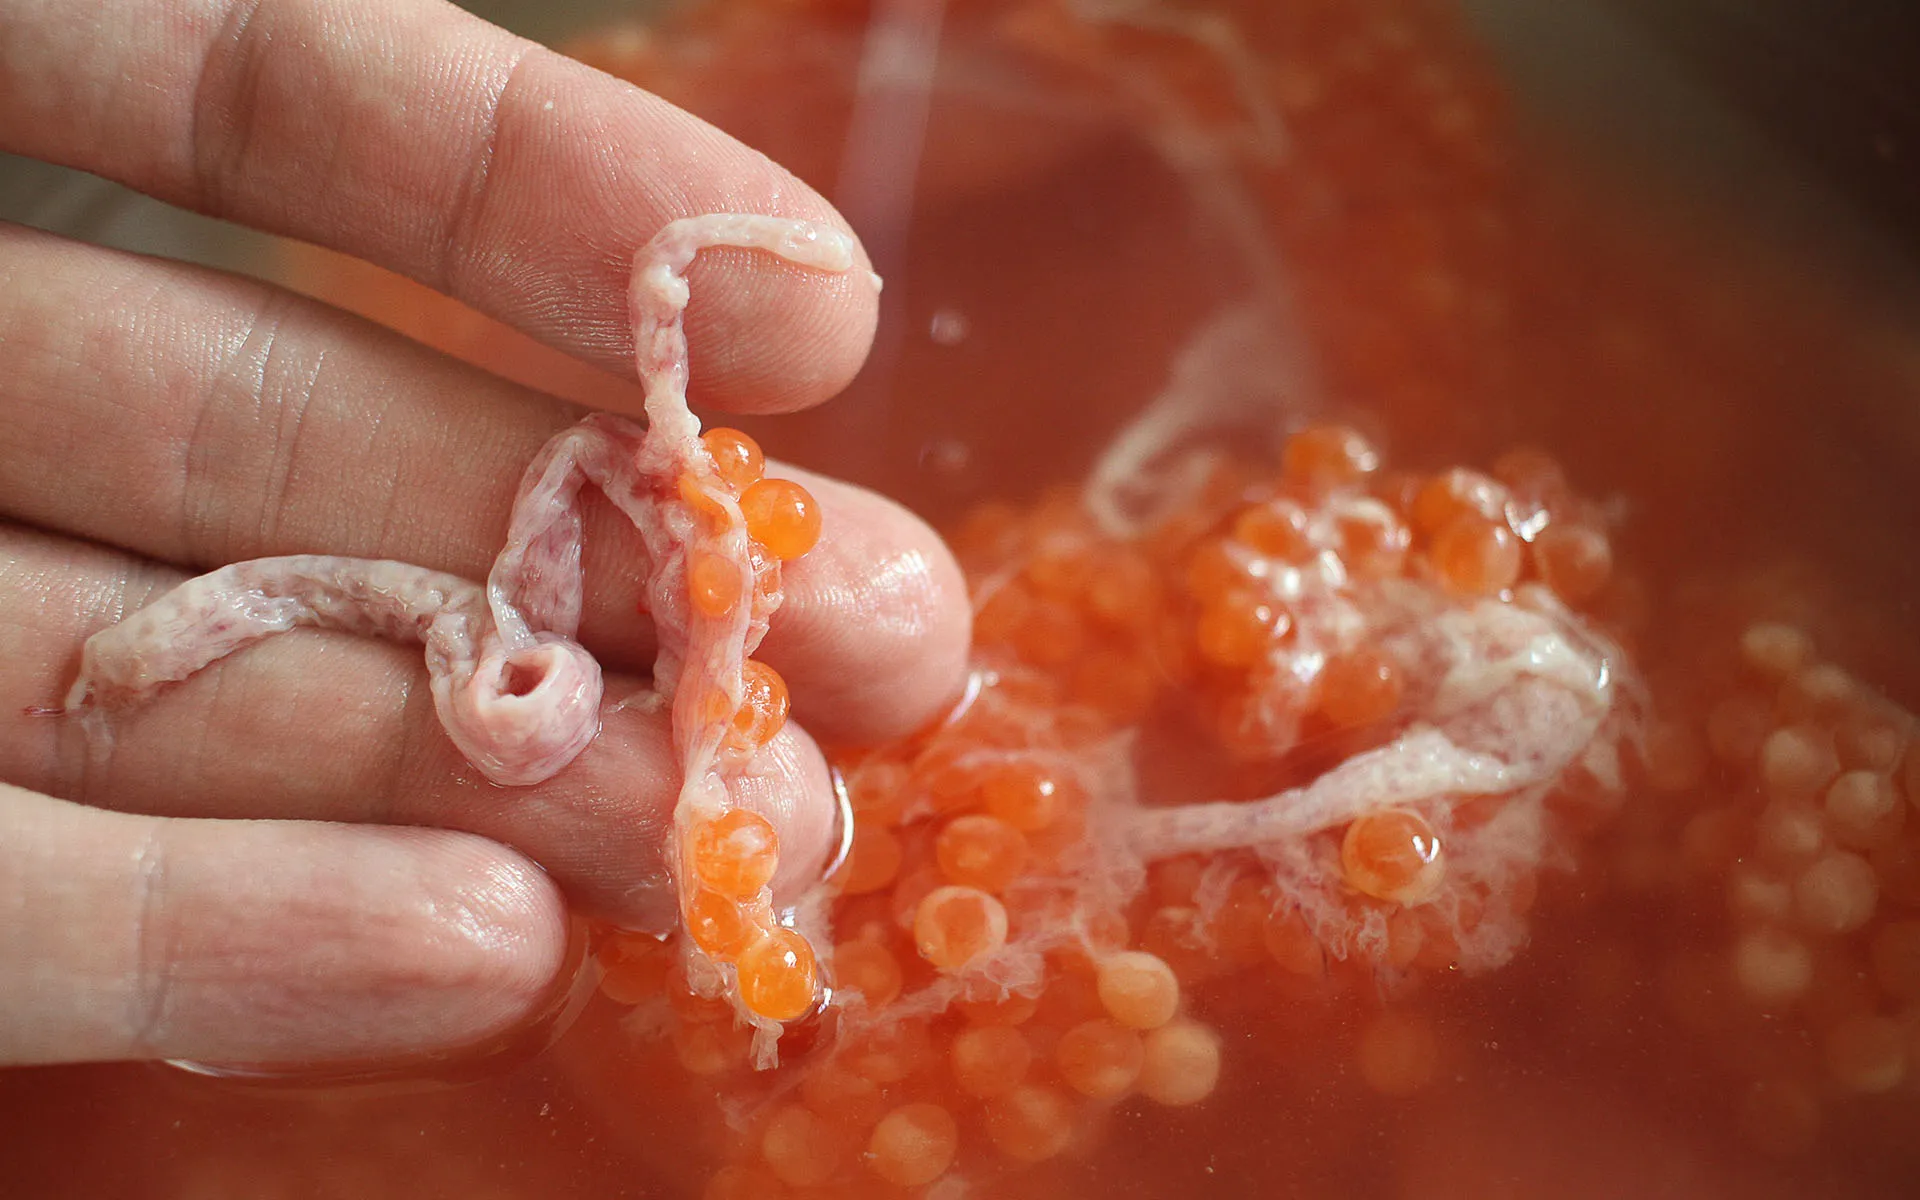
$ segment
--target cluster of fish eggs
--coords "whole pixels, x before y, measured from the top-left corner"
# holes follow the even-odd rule
[[[778,833],[764,816],[737,806],[694,825],[683,853],[688,882],[682,888],[682,920],[687,935],[709,959],[734,966],[741,1004],[756,1016],[778,1023],[798,1019],[814,1007],[819,993],[817,958],[806,936],[781,922],[772,906],[770,884],[779,867]],[[752,579],[750,596],[734,561],[697,543],[689,549],[687,569],[688,602],[696,614],[722,620],[748,604],[756,621],[768,618],[781,587],[781,565],[808,553],[820,537],[820,514],[815,499],[798,482],[766,476],[764,454],[752,438],[737,430],[716,427],[700,438],[721,484],[737,501],[746,526]],[[784,728],[791,700],[784,679],[767,664],[750,658],[743,665],[741,699],[737,704],[715,691],[713,717],[727,724],[723,752],[736,762],[765,746]],[[697,512],[711,512],[701,480],[690,476],[679,481],[679,494]]]
[[[1589,599],[1607,583],[1611,548],[1590,504],[1574,498],[1552,461],[1530,452],[1503,458],[1492,475],[1459,469],[1422,477],[1388,475],[1367,439],[1349,428],[1320,425],[1293,436],[1275,473],[1230,473],[1163,526],[1133,540],[1100,534],[1070,495],[1050,496],[1023,513],[995,506],[977,513],[955,538],[979,600],[976,688],[937,726],[896,744],[838,755],[855,823],[851,852],[833,878],[831,981],[842,1010],[834,1044],[792,1067],[799,1083],[752,1118],[743,1156],[712,1179],[710,1198],[869,1186],[919,1188],[953,1172],[1046,1161],[1093,1136],[1101,1113],[1134,1097],[1169,1107],[1197,1104],[1214,1092],[1223,1068],[1221,1035],[1192,1011],[1192,989],[1256,966],[1311,981],[1346,969],[1352,946],[1326,944],[1252,863],[1191,855],[1153,863],[1136,895],[1088,887],[1085,845],[1096,749],[1121,731],[1200,714],[1213,742],[1247,757],[1286,749],[1240,739],[1216,717],[1233,697],[1267,687],[1261,673],[1295,633],[1281,598],[1265,587],[1280,566],[1328,560],[1348,594],[1389,575],[1423,580],[1459,598],[1501,595],[1524,580],[1546,581],[1571,602]],[[1446,872],[1441,840],[1417,812],[1390,810],[1359,817],[1337,832],[1346,903],[1392,913],[1387,957],[1366,970],[1447,970],[1457,961],[1452,925],[1422,907]],[[749,1039],[725,1006],[689,994],[673,962],[646,940],[613,938],[602,947],[603,992],[628,1004],[669,997],[680,1064],[702,1077],[746,1072]],[[1316,729],[1348,733],[1357,747],[1383,740],[1402,702],[1392,659],[1363,645],[1328,660],[1295,714]],[[689,905],[689,930],[702,949],[740,964],[743,997],[761,973],[737,925],[709,917],[771,874],[771,830],[756,825],[699,873],[711,901]],[[1431,1034],[1421,1025],[1387,1019],[1357,1049],[1365,1078],[1384,1093],[1415,1091],[1433,1072]],[[1008,946],[1045,945],[1040,975],[1009,984],[985,969]],[[811,999],[812,957],[794,952],[809,974],[777,1012],[801,1014]],[[762,874],[738,882],[738,867],[751,860]],[[800,935],[761,931],[761,946]]]

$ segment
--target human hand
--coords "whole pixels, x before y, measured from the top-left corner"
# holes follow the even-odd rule
[[[577,410],[428,352],[358,320],[257,283],[0,226],[0,364],[9,420],[0,431],[0,1061],[165,1057],[232,1063],[357,1059],[466,1043],[509,1027],[547,996],[564,951],[567,907],[637,925],[673,919],[662,842],[677,782],[665,713],[610,712],[598,741],[546,785],[491,788],[462,760],[436,724],[417,651],[301,632],[249,650],[162,694],[91,742],[76,721],[27,715],[63,695],[83,640],[192,572],[247,558],[299,552],[394,558],[478,579],[494,556],[523,465]],[[635,249],[670,218],[723,208],[841,223],[822,199],[762,157],[660,101],[430,0],[0,0],[0,148],[96,172],[175,203],[351,253],[417,278],[592,364],[628,372],[627,271]],[[931,531],[899,507],[857,489],[786,468],[819,498],[827,534],[784,578],[787,597],[760,654],[790,682],[798,726],[842,742],[894,736],[934,714],[957,687],[966,649],[966,601],[956,568]],[[865,272],[826,277],[748,253],[719,252],[695,262],[687,322],[695,401],[738,412],[785,412],[824,400],[859,369],[877,312]],[[609,695],[639,690],[652,644],[638,601],[639,535],[602,506],[589,515],[585,642],[610,670]],[[816,878],[834,825],[827,772],[815,742],[791,724],[736,788],[781,829],[784,888]]]

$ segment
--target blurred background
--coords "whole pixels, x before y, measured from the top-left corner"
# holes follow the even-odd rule
[[[1886,398],[1915,393],[1914,335],[1920,309],[1920,83],[1920,11],[1900,0],[1559,0],[1460,0],[1455,6],[1515,101],[1514,124],[1534,147],[1546,147],[1585,188],[1634,191],[1643,210],[1758,248],[1865,314],[1885,386],[1849,390],[1849,440],[1895,453],[1903,463],[1920,454],[1920,405]],[[1086,196],[1104,179],[1096,163],[1046,197],[1009,188],[1007,202],[944,215],[930,202],[950,175],[976,168],[967,139],[1103,120],[1057,84],[1018,77],[955,41],[942,49],[942,82],[920,163],[914,280],[887,295],[888,321],[872,364],[847,401],[767,434],[783,453],[896,493],[943,521],[1016,479],[1076,479],[1119,422],[1140,408],[1162,380],[1164,361],[1207,303],[1200,294],[1236,286],[1216,279],[1160,314],[1168,339],[1146,338],[1140,362],[1112,362],[1108,347],[1093,347],[1054,377],[1021,377],[1081,415],[1068,435],[1046,426],[1034,404],[995,404],[984,392],[1013,386],[990,365],[1034,358],[997,340],[968,299],[965,275],[984,247],[928,253],[926,230],[981,227],[1005,221],[1019,203],[1085,226]],[[275,278],[367,312],[368,285],[251,232],[161,205],[94,178],[0,155],[0,217],[99,243]],[[848,148],[875,127],[852,128],[844,105],[817,108],[841,122],[797,132],[762,95],[783,83],[778,64],[725,83],[726,72],[699,58],[667,54],[666,93],[788,164],[850,212],[888,276],[901,276],[906,232],[886,229],[872,198],[846,194],[863,152],[868,176],[890,169],[879,156]],[[699,6],[654,0],[470,1],[471,11],[542,42],[564,47],[613,22],[629,29]],[[817,88],[853,90],[863,52],[857,28],[832,38],[798,38],[784,51]],[[615,384],[537,355],[522,362],[488,362],[528,382],[593,403]],[[977,418],[929,416],[938,375],[957,370],[980,376],[981,389],[965,403]],[[1139,161],[1123,176],[1177,222],[1184,205],[1162,162]],[[371,314],[461,354],[491,338],[448,336],[429,319],[395,320],[392,305]],[[1482,386],[1472,400],[1489,426],[1531,436],[1527,417]],[[1374,408],[1384,421],[1426,436],[1387,399],[1339,394],[1333,403]],[[1032,280],[1035,269],[1010,259],[1033,248],[1010,243],[993,269]],[[924,367],[928,341],[972,346]],[[1087,9],[1140,10],[1131,0],[1088,0]],[[1410,193],[1428,184],[1412,173],[1384,185]],[[1011,456],[1001,474],[981,469],[982,458]],[[968,13],[968,0],[950,0],[949,24]],[[1143,324],[1122,305],[1104,319]],[[1044,252],[1071,263],[1064,238]],[[1053,443],[1047,457],[1028,452],[1043,438]],[[1100,237],[1127,233],[1099,224]]]
[[[1920,27],[1920,12],[1904,0],[1653,0],[1461,0],[1459,7],[1495,52],[1511,84],[1526,98],[1531,117],[1556,132],[1771,212],[1803,233],[1820,230],[1898,254],[1888,273],[1912,268],[1920,241]],[[0,154],[0,217],[96,241],[243,269],[260,261],[261,247],[242,234],[128,197],[120,188]],[[531,38],[556,46],[614,17],[649,19],[676,6],[673,0],[469,0],[460,7]]]

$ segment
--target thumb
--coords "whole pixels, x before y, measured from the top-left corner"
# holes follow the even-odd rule
[[[43,1063],[173,1057],[220,1064],[290,1064],[375,1059],[471,1043],[501,1032],[536,1010],[549,995],[566,946],[565,912],[557,888],[527,860],[477,836],[439,831],[300,822],[167,819],[104,812],[0,784],[0,1063]]]

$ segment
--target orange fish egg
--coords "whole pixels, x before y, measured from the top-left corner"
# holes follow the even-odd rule
[[[875,941],[860,940],[842,943],[835,948],[833,956],[834,985],[837,992],[843,989],[858,991],[869,1008],[881,1008],[892,1002],[900,993],[903,981],[900,964],[885,946]]]
[[[1234,539],[1262,555],[1290,562],[1303,562],[1312,555],[1315,548],[1311,539],[1308,513],[1298,502],[1282,497],[1241,511],[1233,524]]]
[[[1358,817],[1348,827],[1341,845],[1341,865],[1346,884],[1361,893],[1378,899],[1414,905],[1434,896],[1445,878],[1445,862],[1438,837],[1424,818],[1407,810],[1390,810]]]
[[[1136,1029],[1151,1029],[1163,1025],[1173,1018],[1179,1006],[1180,990],[1177,978],[1166,962],[1151,954],[1140,951],[1127,951],[1112,955],[1101,961],[1096,970],[1096,986],[1102,1006],[1118,1023]]]
[[[1222,1065],[1221,1040],[1211,1029],[1192,1020],[1177,1020],[1147,1032],[1144,1039],[1141,1068],[1137,1080],[1138,1091],[1151,1100],[1170,1107],[1182,1107],[1197,1104],[1212,1094],[1218,1084]]]
[[[872,1171],[888,1182],[903,1187],[920,1187],[942,1176],[952,1162],[959,1146],[959,1126],[948,1110],[936,1104],[918,1102],[905,1105],[890,1112],[875,1126],[869,1144],[867,1163]]]
[[[686,905],[685,922],[688,933],[702,950],[718,961],[732,961],[759,933],[737,900],[702,887]]]
[[[1486,521],[1503,521],[1508,492],[1503,485],[1483,473],[1465,468],[1453,468],[1435,476],[1419,487],[1412,500],[1408,515],[1417,531],[1432,538],[1458,518],[1470,516]]]
[[[1403,691],[1399,670],[1391,660],[1371,647],[1362,646],[1330,658],[1316,681],[1314,695],[1321,713],[1337,728],[1358,728],[1376,724],[1393,716],[1399,707]]]
[[[713,460],[715,472],[736,496],[761,479],[764,473],[764,456],[757,442],[742,431],[723,427],[706,430],[701,436],[701,441]]]
[[[708,888],[722,896],[740,900],[755,897],[771,880],[778,866],[778,837],[769,821],[753,812],[737,808],[695,827],[692,839],[692,865],[695,876]]]
[[[1202,608],[1195,629],[1196,642],[1201,654],[1209,661],[1223,667],[1246,668],[1264,658],[1269,649],[1288,632],[1292,620],[1283,608],[1250,592],[1236,591],[1219,596]]]
[[[1282,451],[1282,468],[1286,479],[1316,488],[1327,488],[1356,485],[1381,468],[1381,457],[1369,440],[1352,428],[1336,425],[1315,425],[1303,429],[1289,438]]]
[[[756,1015],[775,1021],[791,1021],[803,1015],[813,1006],[817,989],[817,965],[811,946],[803,936],[791,930],[776,927],[741,953],[737,963],[738,979],[741,1002]]]
[[[812,549],[820,537],[822,521],[818,503],[805,488],[793,481],[781,479],[761,479],[747,488],[740,501],[749,536],[782,562],[797,559]]]
[[[956,1034],[949,1048],[949,1066],[956,1087],[968,1096],[983,1099],[1003,1094],[1022,1083],[1033,1060],[1033,1051],[1026,1037],[1015,1026],[982,1024],[963,1030]]]
[[[1519,579],[1524,563],[1524,545],[1503,520],[1488,520],[1473,514],[1464,514],[1453,519],[1435,534],[1430,553],[1436,575],[1444,587],[1458,596],[1495,596],[1513,586]]]
[[[942,971],[955,971],[1000,949],[1007,941],[1008,921],[1005,909],[998,899],[974,887],[944,886],[929,892],[917,905],[913,922],[913,934],[920,956]]]
[[[742,666],[742,701],[732,715],[730,735],[734,744],[756,749],[769,743],[784,726],[790,710],[790,695],[783,678],[771,666],[750,658]]]
[[[981,786],[981,794],[988,812],[1021,832],[1033,833],[1046,828],[1058,818],[1063,808],[1073,802],[1073,789],[1068,781],[1041,763],[1016,761],[1003,765],[988,776]]]
[[[994,1146],[1009,1158],[1022,1162],[1038,1162],[1055,1157],[1067,1149],[1072,1140],[1074,1115],[1072,1105],[1063,1094],[1047,1086],[1029,1084],[1020,1086],[990,1102],[986,1120],[988,1135]]]
[[[948,821],[935,843],[935,857],[943,874],[949,882],[996,893],[1004,890],[1025,868],[1029,855],[1027,841],[1020,831],[1000,818],[983,814],[967,814]]]
[[[732,612],[744,593],[743,572],[737,564],[724,555],[696,549],[690,553],[687,562],[687,581],[689,600],[695,611],[709,618],[721,618]]]

